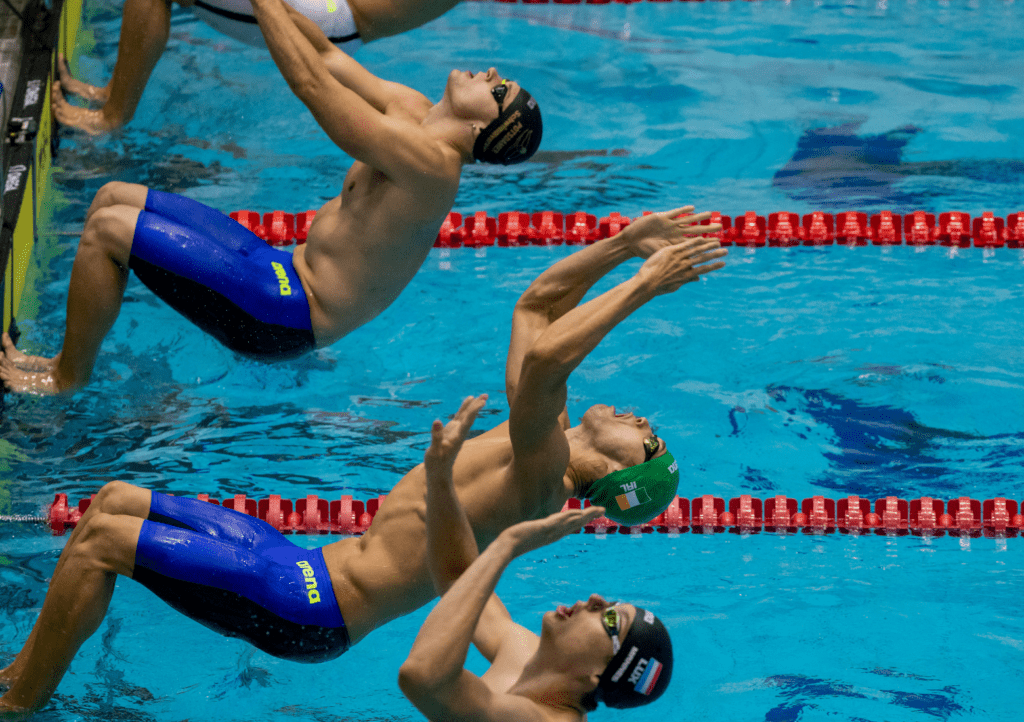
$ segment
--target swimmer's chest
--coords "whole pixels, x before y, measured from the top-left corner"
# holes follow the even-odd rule
[[[438,217],[442,220],[451,208],[459,187],[460,173],[443,172],[426,174],[417,181],[399,183],[377,168],[356,160],[345,176],[340,198],[342,206],[353,210],[365,208],[396,210],[397,216],[413,219],[433,218]]]

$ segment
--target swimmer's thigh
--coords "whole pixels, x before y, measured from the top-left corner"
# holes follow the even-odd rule
[[[317,662],[336,657],[348,648],[348,637],[320,551],[303,549],[286,541],[286,545],[257,553],[238,545],[195,531],[147,520],[142,525],[136,552],[134,578],[178,611],[222,635],[243,639],[269,654],[294,661]]]
[[[214,503],[153,492],[147,520],[183,529],[199,532],[212,538],[258,553],[265,549],[293,544],[284,535],[262,520]]]
[[[249,249],[257,249],[266,243],[229,216],[217,210],[199,202],[180,195],[154,190],[149,190],[145,200],[145,210],[157,214],[182,226],[198,232],[215,240],[220,244],[233,250],[245,252]]]

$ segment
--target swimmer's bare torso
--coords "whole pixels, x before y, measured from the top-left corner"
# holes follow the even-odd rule
[[[329,345],[375,317],[395,300],[423,263],[458,191],[461,163],[445,162],[432,175],[405,182],[357,160],[346,175],[343,192],[319,209],[308,234],[307,242],[295,251],[294,264],[307,293],[313,330],[318,346]],[[389,108],[388,115],[397,115],[396,122],[409,125],[413,136],[419,127],[411,113],[403,109],[394,111]]]
[[[295,251],[294,264],[309,300],[312,328],[318,346],[327,346],[376,316],[394,301],[425,259],[458,191],[461,169],[468,152],[453,141],[453,133],[470,133],[468,124],[454,124],[447,94],[437,106],[416,90],[377,78],[330,42],[311,21],[281,3],[256,1],[252,4],[272,54],[287,81],[334,143],[355,160],[344,181],[341,195],[319,209],[309,232],[306,244]],[[305,43],[319,56],[314,61],[300,51]],[[314,67],[313,78],[306,68]]]
[[[426,478],[424,466],[420,464],[405,475],[392,490],[374,518],[373,524],[364,536],[340,541],[324,547],[324,558],[330,573],[335,594],[353,644],[374,629],[427,603],[437,595],[427,564],[426,515]],[[453,471],[454,484],[480,547],[484,548],[505,528],[523,519],[540,518],[560,509],[573,493],[572,485],[565,477],[569,449],[550,455],[545,473],[530,476],[528,483],[517,477],[508,421],[463,444]],[[568,427],[568,415],[562,414],[563,423]]]

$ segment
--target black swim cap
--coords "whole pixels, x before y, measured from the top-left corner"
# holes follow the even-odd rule
[[[540,145],[542,133],[542,121],[538,105],[529,93],[521,87],[514,100],[501,113],[497,118],[485,127],[476,140],[473,149],[473,157],[478,161],[495,164],[510,165],[526,161],[534,154]]]
[[[672,645],[670,637],[662,622],[651,612],[636,606],[636,615],[624,642],[602,674],[594,694],[595,700],[613,708],[629,708],[642,706],[654,701],[663,694],[670,682],[673,663]]]

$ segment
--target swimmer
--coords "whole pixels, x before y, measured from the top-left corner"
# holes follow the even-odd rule
[[[58,80],[52,84],[51,98],[54,115],[62,125],[81,129],[92,135],[104,134],[120,128],[131,120],[152,72],[164,51],[170,34],[172,0],[130,0],[125,0],[117,57],[111,79],[105,87],[94,86],[73,78],[62,53],[57,58]],[[292,0],[295,11],[314,20],[339,47],[351,54],[363,43],[402,33],[420,26],[442,15],[457,4],[458,0]],[[254,12],[248,0],[173,0],[181,6],[190,8],[214,29],[253,45],[259,37]],[[68,102],[64,93],[78,96],[94,104],[103,104],[100,108],[79,107]]]
[[[527,91],[492,68],[485,72],[451,71],[441,102],[434,104],[412,88],[379,79],[332,45],[317,26],[278,0],[256,0],[252,3],[271,53],[286,80],[331,139],[355,160],[344,180],[341,194],[318,210],[305,242],[292,252],[275,249],[225,215],[192,200],[133,184],[114,182],[101,187],[89,209],[69,282],[66,329],[61,351],[53,359],[24,355],[3,335],[0,377],[10,391],[49,394],[74,392],[88,382],[102,341],[118,316],[130,269],[168,304],[233,351],[265,362],[289,359],[332,344],[381,313],[397,298],[426,258],[457,194],[463,164],[475,161],[506,165],[526,161],[538,148],[543,128],[538,105]]]
[[[441,599],[426,619],[398,676],[401,689],[429,721],[446,722],[581,720],[601,702],[611,708],[635,708],[656,701],[669,686],[673,663],[671,640],[662,622],[647,610],[627,603],[611,603],[596,593],[570,607],[562,605],[544,614],[540,636],[515,623],[494,591],[499,578],[514,558],[573,533],[605,510],[601,507],[564,511],[539,520],[522,522],[503,531],[480,555],[469,523],[453,483],[453,466],[468,427],[455,421],[443,428],[438,420],[432,428],[432,444],[426,454],[428,551],[431,574]],[[492,666],[480,677],[463,667],[471,641]]]
[[[180,611],[224,635],[242,638],[269,654],[296,661],[317,662],[335,658],[377,628],[424,605],[436,596],[427,557],[426,464],[419,464],[398,481],[361,538],[346,538],[314,550],[301,549],[261,520],[206,502],[169,496],[121,482],[103,485],[72,533],[53,574],[39,619],[14,662],[0,673],[0,683],[11,687],[0,700],[0,718],[29,714],[47,703],[80,646],[102,622],[118,574],[134,578]],[[488,546],[510,525],[555,514],[573,496],[589,498],[620,524],[640,524],[660,514],[676,496],[680,467],[646,419],[599,404],[587,410],[578,426],[570,427],[566,402],[568,376],[616,325],[654,297],[675,291],[724,265],[718,240],[701,236],[719,227],[691,225],[709,217],[688,207],[642,217],[618,234],[580,250],[546,269],[521,296],[514,310],[506,373],[510,419],[464,443],[452,470],[453,483],[479,549]],[[579,306],[591,286],[623,262],[636,257],[645,259],[634,276]],[[468,429],[485,399],[465,399],[454,421]]]

